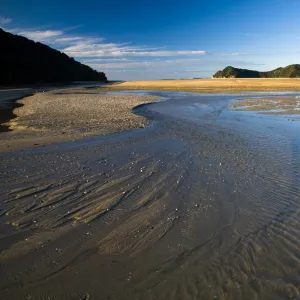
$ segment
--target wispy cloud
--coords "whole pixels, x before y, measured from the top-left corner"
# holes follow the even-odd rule
[[[205,54],[205,51],[201,50],[186,50],[182,51],[170,50],[158,50],[162,48],[150,48],[143,46],[131,46],[130,43],[124,43],[120,44],[114,43],[104,43],[104,39],[98,38],[91,38],[87,37],[77,41],[70,46],[65,48],[61,50],[70,56],[77,57],[124,57],[132,56],[130,57],[155,56],[159,57],[176,56],[199,55]]]
[[[107,43],[103,37],[71,35],[65,30],[32,30],[15,28],[9,30],[9,31],[26,37],[35,41],[45,42],[57,48],[68,55],[76,58],[115,57],[161,57],[184,56],[197,56],[206,54],[205,50],[168,50],[163,47],[158,48],[142,46],[134,46],[131,42],[127,43]]]
[[[125,61],[129,61],[129,59],[127,58],[109,57],[111,58],[88,58],[81,61],[86,64],[91,63],[95,63],[99,62],[97,63],[106,62],[104,63],[110,62]]]
[[[205,55],[205,51],[193,51],[195,50],[178,51],[174,50],[170,51],[144,51],[141,49],[133,50],[137,48],[123,48],[116,46],[110,48],[104,49],[100,49],[89,51],[70,51],[67,49],[63,50],[66,54],[75,57],[107,57],[116,56],[120,57],[124,56],[139,57],[161,57],[180,56],[201,55]],[[100,48],[104,45],[100,45],[99,44]]]
[[[245,56],[256,55],[254,54],[253,54],[245,52],[233,52],[229,53],[219,53],[220,56]]]
[[[55,39],[55,43],[68,43],[81,40],[84,38],[81,37],[65,37],[61,38]]]
[[[146,61],[126,60],[128,61],[114,62],[104,63],[90,62],[89,65],[93,67],[93,68],[106,70],[111,69],[136,69],[134,68],[143,69],[147,68],[168,67],[172,66],[170,67],[183,66],[181,65],[188,66],[192,66],[195,64],[199,64],[203,62],[201,59],[169,59],[165,60],[161,60],[157,61],[150,60]]]
[[[103,37],[87,35],[77,34],[75,30],[77,26],[54,30],[50,27],[30,28],[16,28],[4,29],[15,34],[21,35],[34,40],[42,42],[67,54],[88,65],[97,70],[106,72],[109,78],[125,79],[158,78],[169,78],[177,74],[179,75],[185,68],[203,67],[201,59],[207,53],[201,49],[179,49],[169,49],[166,47],[150,47],[146,45],[136,45],[131,42],[122,43],[108,42]],[[194,75],[198,71],[193,71]]]
[[[11,18],[0,16],[0,23],[1,25],[5,25],[11,22],[13,20]]]
[[[46,42],[46,41],[50,41],[55,37],[63,35],[63,31],[57,30],[46,30],[44,31],[21,31],[17,32],[18,34],[26,37],[35,41]]]
[[[80,25],[70,26],[63,29],[64,32],[71,31],[72,31],[79,28],[84,27],[82,24],[78,24]]]

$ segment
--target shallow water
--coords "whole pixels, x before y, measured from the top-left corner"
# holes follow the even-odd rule
[[[300,227],[299,214],[300,158],[299,121],[289,116],[264,115],[254,112],[231,111],[228,105],[243,95],[211,95],[147,92],[163,97],[166,101],[136,108],[135,113],[145,116],[153,121],[151,126],[145,129],[77,142],[70,142],[32,150],[1,154],[0,251],[0,298],[12,299],[120,299],[300,299],[300,252],[299,241]],[[262,93],[246,95],[257,97]]]

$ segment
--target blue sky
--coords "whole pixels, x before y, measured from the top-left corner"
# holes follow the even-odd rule
[[[50,1],[22,0],[1,0],[0,5],[0,25],[3,29],[49,45],[100,71],[104,71],[111,80],[118,79],[122,80],[178,78],[211,77],[216,71],[230,65],[237,67],[261,70],[269,70],[277,67],[300,62],[300,0],[294,0],[189,0],[130,0],[101,1],[54,0]]]

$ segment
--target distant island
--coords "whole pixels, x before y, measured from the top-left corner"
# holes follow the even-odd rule
[[[5,31],[0,28],[0,39],[1,49],[0,64],[1,68],[0,77],[0,85],[34,84],[45,83],[58,83],[78,81],[107,81],[106,75],[102,72],[98,72],[87,66],[78,62],[61,52],[39,42],[35,42],[24,37],[12,34]]]
[[[235,68],[231,66],[226,67],[224,70],[216,72],[213,76],[213,78],[300,78],[300,65],[298,64],[293,64],[295,65],[290,65],[284,68],[278,68],[274,70],[266,72],[263,72],[252,70],[243,69]]]

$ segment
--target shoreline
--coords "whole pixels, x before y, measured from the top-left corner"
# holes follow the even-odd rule
[[[21,98],[14,101],[17,106],[12,112],[16,117],[0,126],[7,126],[8,130],[1,133],[2,142],[0,148],[0,152],[8,152],[22,150],[28,148],[40,147],[61,142],[79,140],[90,137],[97,136],[102,136],[115,133],[142,128],[148,125],[150,121],[143,117],[135,114],[133,110],[140,105],[157,102],[159,98],[151,96],[92,94],[88,91],[80,93],[73,89],[65,89],[67,90],[51,91],[44,93],[39,93]]]
[[[227,79],[193,79],[171,80],[160,80],[138,81],[131,81],[122,83],[118,83],[110,86],[100,87],[100,91],[110,91],[133,90],[151,90],[170,91],[183,92],[206,93],[228,93],[232,92],[236,93],[247,92],[291,92],[295,91],[296,92],[300,91],[300,78],[296,78],[292,79],[288,78],[262,79]]]
[[[158,97],[134,95],[112,95],[100,94],[100,92],[114,92],[147,90],[160,91],[218,94],[257,92],[300,92],[300,79],[192,79],[181,80],[137,81],[118,83],[108,86],[98,86],[86,88],[81,87],[50,90],[43,93],[33,93],[30,89],[26,91],[27,95],[21,95],[14,99],[10,99],[10,105],[14,106],[11,112],[12,117],[7,123],[2,123],[1,127],[9,129],[1,131],[2,142],[0,152],[11,152],[33,147],[34,148],[66,141],[73,141],[95,136],[101,136],[144,127],[151,122],[143,117],[134,114],[134,110],[141,105],[157,102]],[[78,118],[75,120],[70,109],[59,100],[65,98],[76,111]],[[116,109],[109,99],[118,99],[127,99],[131,103],[123,102],[114,102],[117,106],[122,103],[122,110]],[[101,106],[96,99],[98,98],[103,100],[106,96],[106,101],[101,103],[105,109],[98,108],[98,115],[93,114],[93,106]],[[60,109],[61,105],[67,113],[63,115]],[[83,99],[86,106],[79,106]],[[294,88],[286,88],[292,84]],[[51,105],[52,99],[56,105]],[[98,121],[104,117],[105,121]],[[76,98],[75,102],[69,99]],[[50,112],[51,117],[47,116]],[[91,103],[88,99],[92,99]]]
[[[45,83],[40,83],[28,85],[23,84],[6,86],[0,86],[0,132],[4,132],[8,131],[3,124],[8,122],[14,118],[13,110],[18,107],[17,101],[22,99],[26,97],[32,96],[39,93],[53,91],[57,90],[65,91],[63,90],[86,89],[93,88],[105,85],[109,86],[117,83],[113,81],[107,83],[103,82],[85,81],[87,82],[67,82]]]

